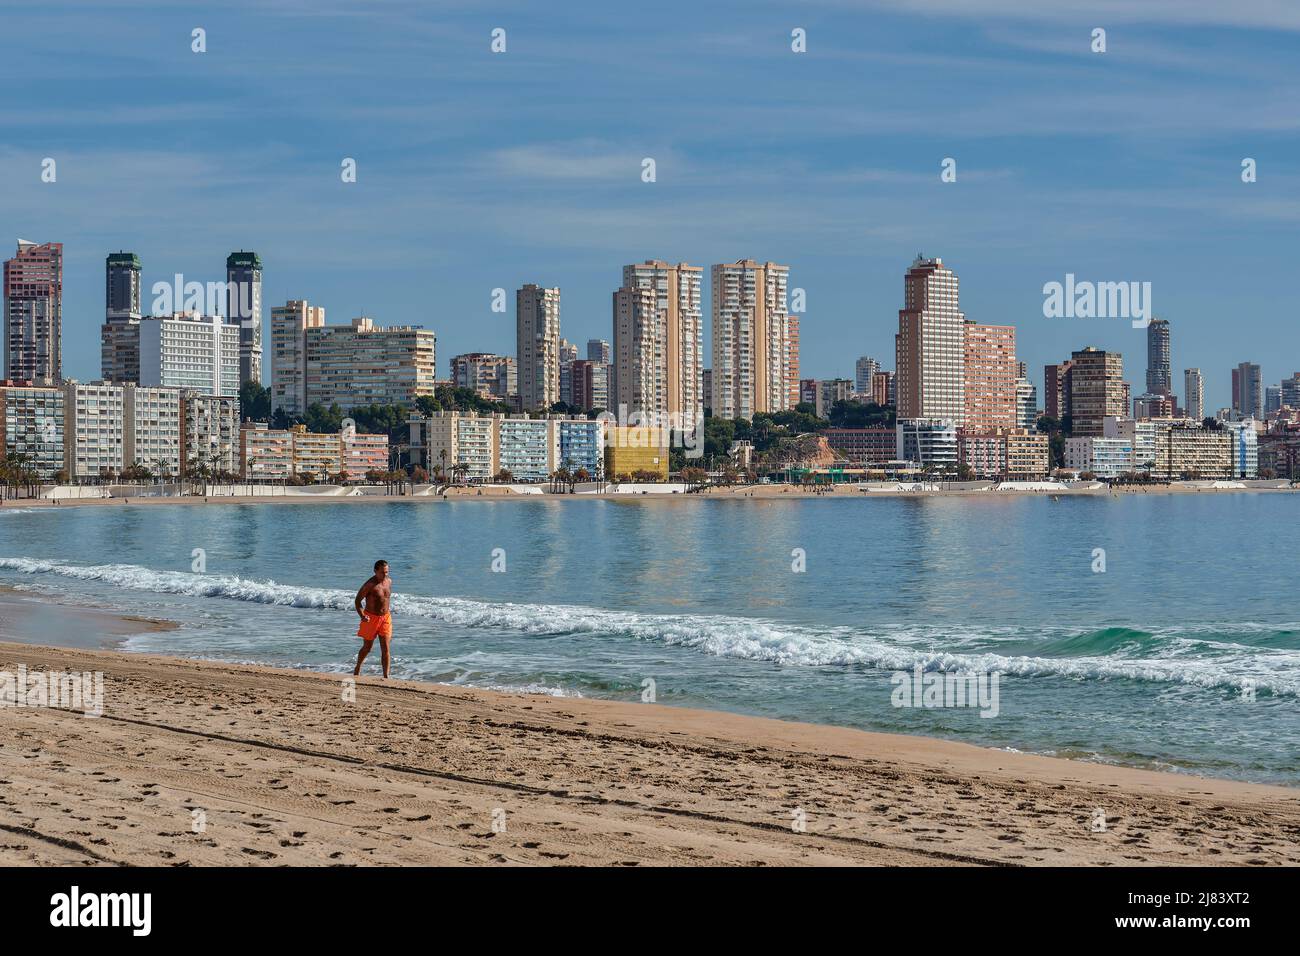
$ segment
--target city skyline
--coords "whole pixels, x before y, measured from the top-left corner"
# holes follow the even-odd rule
[[[1207,408],[1230,405],[1222,362],[1260,361],[1266,383],[1289,377],[1298,337],[1279,292],[1244,277],[1289,268],[1295,223],[1293,87],[1287,70],[1299,19],[1276,7],[1260,13],[1153,2],[1134,12],[1113,4],[1011,13],[1005,3],[814,5],[801,9],[691,8],[691,31],[669,28],[674,16],[643,26],[643,59],[630,67],[603,42],[618,29],[608,13],[576,23],[508,4],[489,23],[475,10],[440,11],[436,26],[416,4],[395,3],[362,18],[327,0],[309,10],[291,2],[183,11],[148,2],[108,8],[58,3],[30,12],[31,34],[12,50],[13,91],[0,158],[0,199],[15,237],[66,244],[64,374],[87,378],[98,366],[89,330],[102,311],[99,265],[106,251],[133,248],[151,281],[176,273],[220,280],[217,256],[248,247],[263,256],[265,302],[311,298],[341,317],[372,315],[385,324],[424,324],[439,331],[445,354],[512,351],[513,319],[489,311],[490,290],[539,281],[566,289],[566,333],[572,342],[604,336],[617,266],[648,257],[713,264],[751,254],[791,265],[808,296],[801,376],[848,376],[839,354],[887,356],[895,325],[897,265],[917,250],[942,255],[966,276],[964,311],[980,324],[1017,325],[1020,354],[1034,369],[1088,343],[1137,361],[1144,338],[1121,321],[1043,319],[1041,285],[1067,275],[1153,282],[1155,314],[1175,322],[1174,371],[1204,369]],[[384,77],[337,71],[357,54],[383,57]],[[583,119],[549,125],[534,107],[562,99]],[[631,116],[618,105],[649,82],[661,93]],[[309,61],[286,61],[276,46],[285,34],[315,53]],[[489,31],[507,29],[507,52],[491,54]],[[808,53],[790,51],[792,28],[807,29]],[[191,52],[190,32],[206,28],[209,53]],[[1096,26],[1109,29],[1104,55],[1088,48]],[[1258,182],[1240,181],[1244,157],[1258,160]],[[356,159],[357,182],[340,182],[340,162]],[[58,161],[57,182],[41,182],[41,161]],[[147,143],[144,133],[166,122],[167,144]],[[267,30],[245,31],[239,22],[254,9]],[[115,51],[146,46],[152,56],[127,62]],[[942,160],[956,159],[957,181],[940,181]],[[703,57],[711,66],[706,79],[681,64]],[[656,182],[641,181],[643,158],[656,159]],[[1056,105],[1067,91],[1079,109],[1063,116]],[[456,222],[451,239],[427,224]],[[1229,332],[1241,346],[1221,358]]]
[[[964,383],[959,374],[950,384],[941,386],[942,401],[953,407],[942,414],[922,411],[922,406],[900,411],[900,418],[948,419],[961,426],[974,413],[971,424],[983,432],[1009,415],[1018,421],[1026,421],[1018,407],[1028,395],[1021,389],[1037,389],[1026,376],[1027,363],[1017,355],[1017,330],[1014,325],[996,326],[977,323],[957,309],[957,275],[944,265],[942,258],[925,258],[919,253],[904,276],[904,304],[896,337],[896,364],[904,354],[911,355],[909,362],[923,362],[927,368],[944,369],[955,363],[966,367]],[[177,274],[151,288],[152,293],[165,293],[152,304],[165,300],[167,309],[181,304],[182,295],[205,285],[211,315],[225,316],[226,323],[239,329],[239,381],[251,365],[259,370],[259,380],[272,396],[272,407],[284,405],[294,414],[302,414],[302,384],[296,385],[296,402],[280,380],[285,373],[299,382],[304,382],[303,342],[293,340],[324,333],[324,307],[309,307],[305,300],[287,300],[285,306],[273,306],[269,311],[270,335],[265,337],[273,344],[262,363],[261,328],[253,333],[247,320],[238,320],[247,311],[261,316],[261,258],[254,251],[238,251],[226,258],[227,280],[224,284],[204,284]],[[703,378],[701,391],[704,407],[710,405],[711,364],[720,346],[725,354],[736,347],[727,343],[732,337],[712,337],[708,367],[702,366],[700,341],[703,323],[701,269],[685,263],[670,265],[661,260],[645,260],[641,264],[623,265],[624,286],[615,291],[610,334],[616,353],[618,340],[632,335],[624,325],[628,320],[628,284],[635,281],[648,295],[651,289],[660,289],[658,303],[652,294],[645,307],[650,323],[661,329],[655,336],[667,336],[652,349],[664,365],[655,374],[661,394],[650,403],[667,412],[667,392],[689,388],[685,381],[673,382],[672,377],[693,366],[696,377]],[[170,382],[157,366],[160,357],[156,330],[160,320],[211,320],[201,312],[156,312],[142,305],[143,287],[147,285],[138,254],[120,250],[105,257],[104,322],[101,327],[101,375],[92,377],[54,376],[77,381],[137,381],[143,385],[190,384],[178,378]],[[804,290],[789,285],[789,265],[763,264],[753,260],[739,260],[734,263],[715,264],[711,271],[711,318],[722,313],[736,323],[737,290],[751,309],[760,299],[767,305],[754,322],[755,330],[771,325],[779,350],[772,352],[770,368],[784,376],[784,384],[770,386],[772,411],[780,401],[792,407],[800,401],[804,382],[855,382],[864,361],[879,365],[872,356],[858,356],[851,374],[816,378],[802,376],[798,364],[798,314],[781,303],[805,298]],[[1181,403],[1173,388],[1170,321],[1158,317],[1145,326],[1145,393],[1136,396],[1130,378],[1135,377],[1136,368],[1117,376],[1122,385],[1126,414],[1167,416],[1185,412],[1189,406],[1186,397]],[[534,324],[528,313],[536,311],[536,303],[520,312],[525,302],[549,302],[546,337],[551,345],[536,345],[541,352],[555,352],[551,371],[555,373],[555,401],[562,401],[571,387],[572,366],[582,349],[564,337],[559,321],[560,287],[547,288],[527,283],[516,290],[516,350],[525,340],[525,327]],[[15,257],[5,261],[5,276],[33,268],[26,263],[32,254],[45,257],[34,264],[42,285],[36,288],[37,295],[52,302],[54,351],[48,358],[57,367],[61,367],[62,243],[35,243],[19,240]],[[1244,361],[1231,369],[1230,405],[1218,407],[1258,419],[1282,405],[1296,406],[1290,385],[1300,373],[1282,377],[1278,385],[1265,385],[1259,364]],[[391,332],[415,334],[428,337],[428,371],[421,372],[431,389],[434,381],[458,380],[460,376],[453,363],[467,355],[496,356],[491,352],[472,352],[451,357],[446,378],[438,377],[432,354],[436,330],[418,326],[390,326]],[[1053,381],[1079,360],[1078,351],[1068,363],[1044,365],[1044,401],[1039,410],[1053,419]],[[930,328],[931,315],[945,316],[944,310],[950,310],[950,318],[941,320],[943,331],[935,341],[944,343],[939,353],[931,343],[918,352],[918,346],[936,336],[934,331],[922,335],[921,328]],[[694,275],[693,285],[681,285],[681,316],[694,315],[693,326],[678,318],[676,310],[666,303],[677,298],[677,273]],[[359,329],[386,332],[366,316],[360,316],[346,324],[333,326],[333,332],[355,332]],[[933,314],[932,291],[926,291],[932,283],[931,273],[944,278],[945,285],[938,294],[939,312]],[[1206,416],[1210,407],[1204,400],[1204,377],[1198,368],[1184,369],[1184,387],[1193,371],[1201,388],[1200,401]],[[1243,369],[1251,369],[1253,398],[1248,401],[1239,392]],[[610,380],[597,385],[597,392],[615,385],[620,362],[628,362],[626,358],[605,367]],[[586,344],[586,355],[608,347],[608,342],[592,337]],[[234,263],[254,267],[245,282],[230,270]],[[17,287],[19,311],[32,294],[32,285]],[[55,254],[55,284],[49,286],[48,252]],[[1149,399],[1156,399],[1151,408],[1167,398],[1167,411],[1146,411]],[[685,355],[675,346],[668,346],[668,339],[684,338],[687,343]],[[9,326],[20,332],[30,319],[6,324],[6,336],[12,337]],[[519,397],[525,411],[542,409],[542,404]],[[646,406],[642,402],[611,398],[612,403],[622,402],[636,410]],[[504,305],[503,290],[494,290],[494,311]],[[768,322],[766,311],[788,322],[789,328]],[[153,332],[153,345],[142,351],[143,332]],[[754,277],[765,287],[763,297],[755,297]],[[152,373],[142,373],[142,354],[152,363]],[[6,346],[6,360],[15,353],[20,361],[31,359]],[[1005,410],[991,410],[988,401],[1009,403]],[[257,342],[252,363],[248,360],[249,340]],[[234,394],[234,389],[208,389],[208,393]],[[1001,339],[994,351],[984,352],[992,347],[991,334]],[[1107,352],[1090,345],[1084,346],[1082,352]],[[136,375],[120,377],[127,364]],[[749,381],[744,385],[752,393],[758,381]],[[965,393],[975,386],[981,398]],[[666,334],[680,325],[687,332]],[[296,333],[281,324],[288,318]],[[911,346],[905,346],[908,337],[917,337]],[[776,274],[775,282],[765,277],[768,272]],[[741,286],[732,287],[738,276],[742,278]],[[1121,364],[1123,355],[1110,352]],[[967,339],[960,347],[954,337]],[[229,312],[237,315],[237,321],[230,321]],[[518,355],[505,357],[519,363]],[[907,320],[907,316],[924,316],[920,319]],[[298,314],[306,310],[308,320]],[[315,324],[317,332],[306,332]],[[6,279],[5,293],[11,290]],[[1002,358],[993,359],[995,350]],[[905,379],[916,372],[905,372]],[[1070,377],[1061,377],[1063,385]],[[917,397],[905,401],[919,402]],[[863,389],[852,389],[862,395]]]

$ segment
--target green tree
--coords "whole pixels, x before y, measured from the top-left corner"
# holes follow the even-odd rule
[[[332,403],[327,409],[322,403],[314,402],[306,409],[305,423],[308,431],[315,433],[338,433],[342,426],[343,413],[338,403]]]
[[[241,420],[261,422],[271,422],[271,399],[270,392],[258,382],[249,381],[242,384],[239,391],[239,403]]]

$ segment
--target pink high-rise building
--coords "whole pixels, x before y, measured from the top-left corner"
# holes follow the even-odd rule
[[[4,343],[5,351],[4,378],[14,381],[29,381],[38,385],[52,385],[61,381],[62,243],[40,244],[19,240],[16,255],[4,263]]]

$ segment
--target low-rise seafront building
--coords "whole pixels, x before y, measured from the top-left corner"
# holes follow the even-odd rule
[[[234,396],[213,396],[185,390],[181,398],[182,436],[181,460],[189,471],[211,473],[216,471],[234,474],[239,470],[240,448],[240,423],[238,398]]]
[[[126,465],[142,465],[154,476],[175,479],[183,475],[182,443],[182,394],[180,389],[127,384],[123,388],[123,457]]]
[[[270,428],[263,423],[245,423],[240,431],[239,472],[244,479],[250,481],[282,481],[296,476],[322,482],[335,481],[341,473],[346,473],[350,481],[362,480],[369,471],[388,471],[388,435],[357,434],[348,429],[335,433],[311,433],[302,424],[283,430]]]
[[[1049,472],[1049,435],[1016,428],[1002,428],[989,432],[971,432],[964,430],[959,433],[958,443],[960,463],[969,467],[976,476],[987,478],[995,477],[1019,480],[1046,476]]]
[[[361,434],[344,430],[341,437],[342,443],[342,469],[351,481],[363,478],[372,471],[389,471],[389,437],[383,434]]]
[[[292,428],[292,470],[294,475],[311,478],[324,483],[331,480],[343,471],[342,438],[340,433],[309,433],[304,425],[297,425]]]
[[[895,429],[884,427],[868,428],[826,428],[820,433],[826,440],[830,448],[853,464],[867,464],[891,461],[896,456],[897,435]]]
[[[36,386],[26,382],[0,381],[0,457],[14,456],[25,461],[27,466],[43,481],[53,480],[65,467],[65,389],[58,386]]]
[[[915,462],[925,471],[955,471],[959,461],[957,429],[953,421],[944,419],[899,419],[896,424],[896,460]]]
[[[1132,442],[1126,438],[1084,437],[1066,437],[1064,451],[1064,468],[1080,473],[1089,472],[1099,478],[1117,478],[1126,473],[1134,471],[1134,452]]]
[[[1233,433],[1226,428],[1208,428],[1188,422],[1160,422],[1155,435],[1154,464],[1151,473],[1154,478],[1164,480],[1228,478],[1233,476]]]
[[[121,385],[67,381],[65,385],[65,449],[68,473],[73,480],[95,479],[117,475],[130,461],[126,458],[125,435],[125,389]]]
[[[566,467],[573,471],[584,468],[593,476],[600,467],[603,458],[607,427],[604,421],[555,415],[533,418],[523,415],[481,414],[453,411],[441,411],[429,416],[412,418],[409,422],[413,460],[421,462],[431,474],[441,474],[452,479],[486,483],[507,471],[511,481],[534,483],[546,481],[557,471]]]
[[[604,474],[612,480],[648,473],[656,476],[661,480],[666,480],[669,473],[669,450],[667,433],[662,429],[650,426],[609,426],[607,430]]]
[[[293,449],[293,434],[290,430],[272,429],[264,423],[246,423],[240,430],[240,474],[245,481],[269,481],[286,480],[292,475],[294,462]]]

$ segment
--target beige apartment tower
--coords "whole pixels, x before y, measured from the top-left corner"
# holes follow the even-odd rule
[[[787,301],[789,266],[742,260],[732,263],[712,266],[712,412],[716,417],[752,419],[754,413],[780,411],[792,407],[791,396],[797,393],[798,379],[792,381],[790,328]]]
[[[1017,427],[1017,384],[1019,368],[1015,355],[1016,344],[1015,327],[984,325],[967,320],[964,327],[965,429],[978,433]]]
[[[271,314],[271,410],[282,409],[288,416],[303,416],[308,404],[306,396],[306,329],[325,326],[325,311],[323,307],[313,307],[305,300],[288,300],[285,305],[273,308]]]
[[[612,303],[613,321],[613,381],[612,410],[616,412],[622,407],[629,413],[666,413],[668,403],[668,374],[659,301],[654,288],[633,285],[620,288],[613,293]]]
[[[560,288],[543,288],[535,284],[528,284],[517,290],[517,378],[522,411],[547,410],[559,399]]]
[[[647,260],[643,263],[623,267],[623,286],[614,296],[614,406],[626,403],[631,411],[652,411],[674,415],[693,423],[703,414],[702,268],[683,263],[674,265],[660,260]],[[652,293],[653,308],[645,308],[644,292]]]
[[[896,336],[896,398],[898,419],[944,420],[958,426],[963,426],[966,412],[965,385],[964,315],[959,308],[958,277],[937,258],[924,258],[918,255],[905,276],[905,306],[899,313],[899,330]]]

